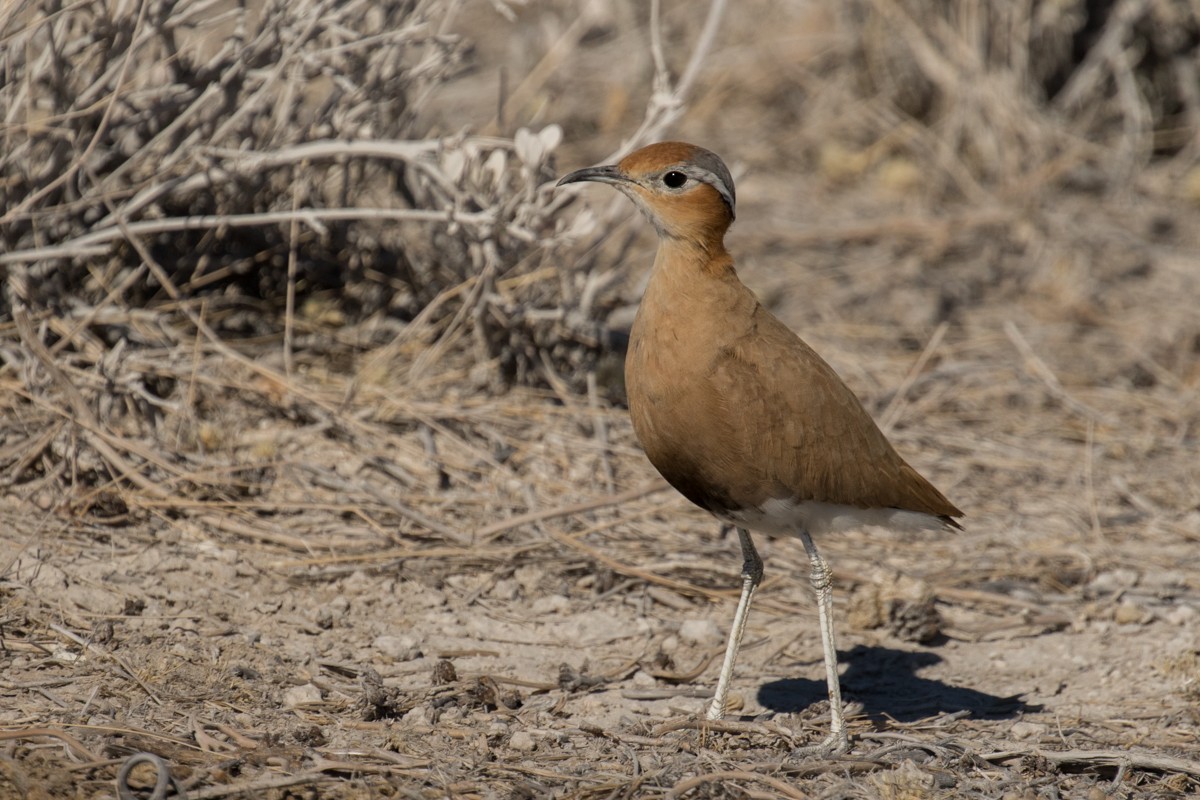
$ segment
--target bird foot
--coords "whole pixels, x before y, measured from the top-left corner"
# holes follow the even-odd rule
[[[826,739],[818,744],[795,748],[790,753],[790,757],[797,758],[814,756],[823,757],[845,754],[851,748],[847,734],[844,728],[832,731]]]

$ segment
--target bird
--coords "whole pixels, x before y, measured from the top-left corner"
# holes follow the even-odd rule
[[[735,219],[735,184],[725,163],[713,152],[689,143],[669,141],[644,146],[614,164],[588,167],[564,175],[556,186],[593,181],[610,185],[627,196],[657,231],[657,252],[630,334],[625,366],[627,402],[634,432],[651,464],[685,498],[736,529],[743,560],[740,595],[707,719],[722,720],[751,601],[763,577],[763,564],[749,531],[800,538],[808,558],[818,612],[830,708],[830,733],[821,743],[797,750],[826,755],[845,753],[850,747],[842,705],[832,613],[832,574],[812,537],[875,525],[900,530],[954,532],[963,513],[899,455],[854,393],[808,344],[764,307],[740,279],[723,239]]]

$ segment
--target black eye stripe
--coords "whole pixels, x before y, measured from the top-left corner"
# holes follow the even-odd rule
[[[662,181],[668,188],[677,188],[681,187],[687,182],[688,178],[684,173],[677,171],[669,171],[663,175]]]

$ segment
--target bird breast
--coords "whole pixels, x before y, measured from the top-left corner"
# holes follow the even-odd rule
[[[750,321],[750,311],[736,307],[754,299],[702,279],[680,283],[656,268],[634,322],[626,365],[626,385],[633,428],[651,463],[677,489],[691,501],[714,512],[741,505],[749,495],[760,492],[766,477],[748,449],[745,431],[740,430],[736,398],[713,379],[718,364],[742,331],[716,325],[716,321]]]

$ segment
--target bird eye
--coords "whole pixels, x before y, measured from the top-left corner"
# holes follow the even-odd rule
[[[680,188],[687,182],[688,178],[684,173],[677,171],[670,171],[665,173],[662,179],[664,184],[670,188]]]

